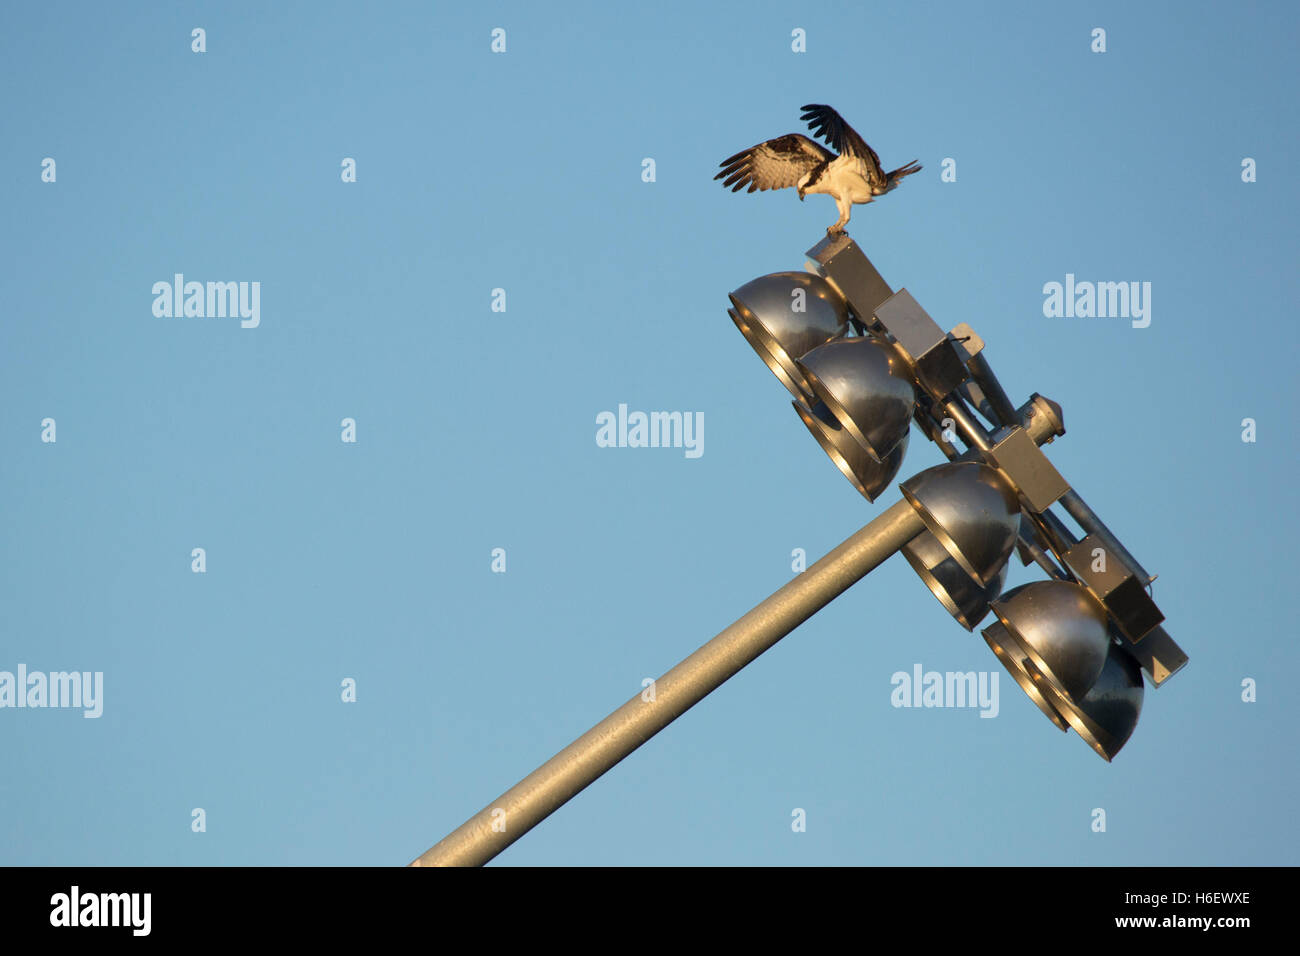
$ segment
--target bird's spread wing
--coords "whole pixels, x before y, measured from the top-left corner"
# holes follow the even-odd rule
[[[814,135],[823,139],[837,152],[860,159],[866,164],[869,178],[873,185],[885,186],[885,181],[877,154],[843,118],[830,106],[819,104],[810,104],[802,107],[801,120],[807,122]]]
[[[769,140],[734,155],[721,163],[722,171],[715,176],[715,180],[726,177],[723,185],[736,192],[748,185],[748,192],[796,186],[805,174],[818,166],[835,158],[828,150],[801,134],[790,134]]]

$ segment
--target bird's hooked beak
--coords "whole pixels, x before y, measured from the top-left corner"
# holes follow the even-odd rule
[[[804,201],[805,195],[804,191],[802,187],[797,189],[798,197],[800,201]]]

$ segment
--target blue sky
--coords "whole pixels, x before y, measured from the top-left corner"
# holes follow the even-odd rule
[[[728,193],[711,179],[721,158],[800,127],[802,103],[832,103],[892,167],[917,157],[926,168],[877,204],[856,208],[848,230],[894,287],[905,286],[944,328],[970,322],[1017,405],[1035,390],[1063,404],[1068,433],[1048,455],[1158,580],[1153,592],[1191,664],[1147,699],[1135,736],[1111,765],[1043,719],[983,643],[952,621],[900,557],[893,558],[500,856],[497,864],[1297,864],[1297,786],[1294,447],[1297,148],[1293,45],[1300,14],[1278,4],[759,4],[678,5],[30,4],[4,11],[0,50],[7,127],[0,146],[4,320],[0,321],[1,670],[103,672],[103,716],[67,709],[0,709],[0,863],[401,865],[420,853],[784,582],[796,547],[817,558],[898,498],[896,486],[870,506],[823,455],[726,315],[728,292],[762,273],[797,268],[836,216],[829,197]],[[189,280],[260,282],[260,322],[154,316],[152,286],[180,272]],[[618,407],[703,413],[704,451],[597,447],[596,416]],[[891,707],[891,674],[924,669],[998,673],[1000,712]],[[1078,280],[1151,282],[1151,324],[1043,315],[1045,283]],[[941,461],[938,451],[915,435],[901,478]],[[1011,585],[1036,578],[1016,563]]]

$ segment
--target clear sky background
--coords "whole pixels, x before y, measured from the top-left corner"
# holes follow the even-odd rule
[[[836,216],[829,197],[730,193],[711,179],[721,159],[764,139],[799,130],[802,103],[830,102],[893,168],[917,157],[926,168],[876,205],[855,208],[849,231],[894,286],[906,286],[944,328],[970,322],[1017,405],[1035,390],[1063,404],[1068,434],[1047,450],[1057,466],[1158,579],[1153,592],[1191,664],[1147,699],[1138,731],[1112,765],[1048,724],[979,638],[954,623],[900,556],[893,558],[500,856],[498,864],[1298,864],[1295,433],[1298,153],[1294,4],[1025,4],[9,4],[1,15],[0,318],[0,669],[103,671],[103,717],[67,710],[0,710],[0,862],[11,864],[405,864],[790,578],[793,548],[817,558],[899,498],[895,487],[870,506],[827,460],[726,314],[728,292],[762,273],[797,268]],[[154,317],[152,286],[178,272],[193,280],[261,282],[261,323]],[[704,413],[704,452],[596,447],[596,415],[619,407]],[[1078,280],[1151,282],[1151,324],[1043,316],[1044,283]],[[891,674],[923,669],[998,673],[1000,712],[891,707]],[[917,434],[900,478],[942,460]],[[343,158],[356,159],[357,183],[340,182]],[[207,53],[191,52],[192,28],[206,29]],[[57,420],[57,443],[41,442],[42,419]],[[340,441],[342,419],[356,419],[357,443]],[[506,549],[506,574],[492,573],[492,549]],[[506,29],[506,53],[490,51],[494,27]],[[1242,442],[1242,419],[1257,420],[1257,442]],[[1106,53],[1091,52],[1093,28],[1106,29]]]

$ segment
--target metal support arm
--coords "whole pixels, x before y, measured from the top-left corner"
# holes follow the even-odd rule
[[[638,694],[415,860],[411,866],[474,866],[487,862],[843,592],[924,530],[924,523],[909,503],[899,501],[658,679],[652,703]]]

